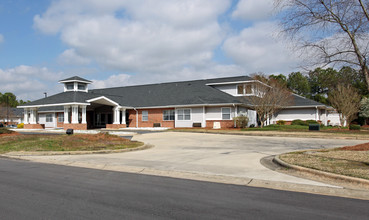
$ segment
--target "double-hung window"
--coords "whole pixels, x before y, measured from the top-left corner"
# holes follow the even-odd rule
[[[175,120],[175,111],[173,110],[164,110],[163,113],[163,121],[171,121]]]
[[[53,122],[53,114],[46,114],[46,122]]]
[[[177,112],[177,119],[180,120],[191,120],[191,110],[189,109],[178,109]]]
[[[59,123],[63,123],[64,121],[64,113],[59,113],[58,116],[58,121]]]
[[[66,86],[67,90],[74,90],[74,83],[66,83]]]
[[[222,113],[222,120],[230,120],[231,118],[231,108],[227,107],[221,109]]]
[[[148,111],[142,111],[142,121],[148,121]]]

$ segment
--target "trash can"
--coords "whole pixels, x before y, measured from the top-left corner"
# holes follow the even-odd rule
[[[66,134],[70,135],[73,134],[73,129],[67,129],[66,132]]]
[[[309,131],[320,131],[320,125],[318,124],[309,124]]]

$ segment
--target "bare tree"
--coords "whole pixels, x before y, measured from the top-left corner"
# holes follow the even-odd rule
[[[342,64],[360,68],[361,72],[365,77],[368,89],[369,91],[369,72],[368,67],[369,37],[368,33],[369,29],[369,16],[367,12],[369,5],[369,0],[275,0],[276,6],[281,9],[281,25],[284,31],[289,37],[298,42],[297,48],[306,54],[309,54],[307,59],[313,63],[310,64]]]
[[[337,110],[340,115],[340,119],[341,125],[342,126],[346,125],[347,126],[356,118],[360,108],[360,103],[361,97],[354,87],[350,86],[352,85],[347,85],[339,84],[335,89],[329,93],[328,98],[332,106]]]
[[[285,86],[279,84],[277,80],[273,79],[269,79],[267,84],[259,81],[255,81],[251,86],[252,90],[252,95],[246,96],[245,95],[245,99],[252,104],[258,116],[261,123],[261,127],[263,127],[268,118],[270,119],[279,111],[288,105],[292,103],[292,98],[291,94]],[[255,78],[263,79],[259,77]]]

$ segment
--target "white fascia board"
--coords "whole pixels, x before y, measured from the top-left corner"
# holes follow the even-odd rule
[[[47,111],[38,111],[38,113],[55,113],[64,112],[64,110],[51,110]]]
[[[305,106],[288,106],[284,107],[284,109],[289,108],[318,108],[316,107],[324,109],[329,109],[329,107],[324,105],[309,105]],[[331,108],[333,109],[332,106]]]
[[[136,107],[136,109],[147,109],[164,108],[175,108],[192,107],[200,107],[204,106],[209,107],[215,106],[213,107],[220,106],[229,106],[238,105],[242,105],[242,103],[222,103],[218,104],[199,104],[181,105],[176,105],[160,106],[142,107]]]
[[[79,82],[89,84],[93,83],[89,81],[77,80],[61,80],[63,81],[59,81],[59,83],[63,83],[74,82]]]
[[[86,102],[90,102],[89,103],[97,101],[102,99],[106,101],[111,103],[112,104],[116,106],[119,106],[119,104],[112,100],[104,96],[99,96],[101,97],[97,97],[89,100],[86,100]]]
[[[61,103],[51,104],[37,105],[21,106],[17,106],[17,108],[37,108],[44,107],[61,106],[78,105],[83,105],[87,106],[91,104],[89,103],[84,103],[73,102],[69,103]]]
[[[254,82],[259,83],[265,86],[270,87],[272,87],[258,80],[248,80],[246,81],[240,81],[228,82],[212,83],[204,84],[208,86],[217,85],[227,85],[232,84],[247,83]]]
[[[209,86],[214,85],[223,85],[232,84],[245,83],[250,82],[254,82],[257,80],[249,80],[245,81],[239,81],[227,82],[213,83],[204,84]]]

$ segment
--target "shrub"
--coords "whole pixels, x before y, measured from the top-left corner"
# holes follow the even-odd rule
[[[17,128],[24,128],[24,123],[21,123],[17,125]]]
[[[15,131],[10,130],[6,128],[0,128],[0,134],[10,134],[14,132]]]
[[[287,123],[283,120],[280,120],[275,123],[278,125],[285,125]]]
[[[360,130],[361,129],[360,125],[354,124],[350,124],[349,126],[349,130]]]
[[[247,116],[241,115],[239,116],[233,118],[233,119],[236,124],[237,127],[240,128],[246,128],[248,124],[249,118]]]
[[[306,122],[308,125],[311,124],[318,124],[320,123],[314,120],[306,120]]]
[[[248,127],[253,128],[255,127],[255,124],[252,124]]]
[[[291,123],[291,125],[299,125],[306,126],[309,124],[305,121],[303,121],[299,119],[295,119],[297,120],[293,120]]]

